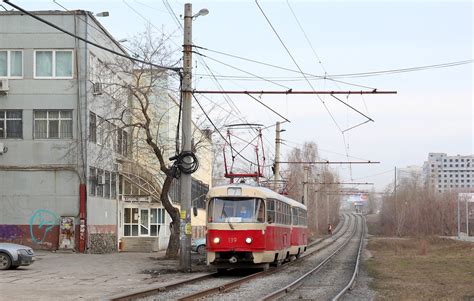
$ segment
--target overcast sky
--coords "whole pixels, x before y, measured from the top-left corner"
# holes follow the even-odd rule
[[[261,100],[292,121],[283,125],[285,131],[282,135],[286,145],[282,149],[284,154],[292,147],[307,141],[317,142],[322,158],[340,161],[357,158],[382,162],[374,165],[352,166],[351,170],[335,166],[343,180],[351,182],[351,177],[360,181],[375,182],[377,191],[393,180],[393,168],[422,164],[430,152],[443,152],[449,155],[473,155],[473,64],[465,64],[460,66],[378,76],[336,79],[355,84],[385,90],[398,91],[397,95],[340,96],[343,100],[375,120],[345,133],[345,143],[340,132],[367,119],[328,96],[321,97],[335,121],[331,117],[317,96],[262,96]],[[305,72],[316,75],[335,75],[387,70],[472,60],[473,28],[473,6],[471,1],[364,1],[259,1],[260,5],[300,68]],[[210,11],[209,15],[197,18],[193,23],[194,44],[213,50],[244,57],[294,70],[298,69],[254,1],[192,1],[194,13],[205,7]],[[60,0],[67,9],[85,9],[93,12],[110,11],[110,17],[98,19],[117,39],[129,38],[144,29],[148,19],[157,29],[173,35],[173,48],[182,44],[181,32],[174,17],[168,11],[165,4],[169,5],[178,16],[183,14],[184,2],[175,0],[155,1],[140,0],[114,1],[78,1]],[[215,75],[238,76],[243,78],[221,79],[220,84],[227,90],[312,90],[301,74],[258,65],[208,51],[200,50],[208,58],[203,59]],[[246,121],[271,125],[279,118],[247,96],[236,96],[231,98]],[[201,60],[195,64],[195,88],[199,90],[217,90]],[[310,80],[315,90],[369,90],[364,88],[326,80]],[[52,1],[11,1],[29,10],[62,9]],[[214,59],[259,76],[258,78],[223,65]],[[229,108],[222,96],[213,96],[211,100]],[[264,131],[267,142],[274,141],[274,131]],[[292,9],[312,45],[314,52],[293,15]],[[267,143],[267,151],[270,157],[274,152],[274,146]],[[201,99],[208,108],[212,105],[210,101]],[[273,84],[260,78],[272,80]],[[387,172],[376,177],[369,176]]]

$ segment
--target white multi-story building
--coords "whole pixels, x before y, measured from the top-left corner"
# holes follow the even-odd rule
[[[121,122],[117,122],[117,110],[129,112],[134,104],[126,88],[132,80],[108,66],[121,63],[114,54],[63,33],[19,11],[1,11],[0,19],[0,241],[20,243],[39,249],[51,249],[65,248],[96,253],[114,252],[122,239],[124,249],[130,251],[149,251],[166,248],[170,234],[170,219],[159,199],[162,185],[159,172],[146,159],[142,152],[135,151],[139,141],[130,126],[124,127],[132,119],[125,114]],[[113,38],[90,11],[36,11],[32,13],[88,41],[93,41],[117,53],[128,55],[120,43]],[[204,212],[204,197],[211,181],[212,163],[210,132],[201,130],[195,125],[193,137],[207,145],[196,151],[201,167],[192,177],[192,198],[196,207],[201,207],[200,214],[193,222],[195,236],[203,236]],[[149,112],[159,116],[163,126],[158,134],[156,129],[153,135],[162,144],[176,136],[175,130],[178,117],[176,102],[164,90],[157,87],[150,97],[154,109]],[[169,197],[176,204],[179,200],[179,185],[176,179]],[[177,113],[162,116],[172,108]]]
[[[404,168],[397,168],[397,182],[402,185],[403,185],[411,183],[421,186],[422,182],[422,177],[423,169],[421,166],[415,165],[411,165]]]
[[[424,162],[423,169],[423,181],[424,185],[437,192],[454,191],[470,191],[474,190],[474,155],[464,155],[448,156],[444,153],[429,153],[428,160]]]

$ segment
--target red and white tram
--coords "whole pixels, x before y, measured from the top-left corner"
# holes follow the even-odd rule
[[[272,263],[279,263],[291,256],[298,256],[306,250],[308,237],[306,208],[303,204],[279,194],[267,188],[242,184],[231,184],[210,189],[207,201],[207,263],[214,265],[218,268],[241,267],[265,267]]]

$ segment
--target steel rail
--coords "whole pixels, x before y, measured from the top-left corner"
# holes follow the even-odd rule
[[[333,252],[328,256],[319,264],[314,268],[304,274],[288,285],[263,297],[259,300],[271,300],[279,298],[294,290],[302,285],[303,280],[304,280],[315,272],[319,271],[324,265],[325,265],[347,245],[355,235],[357,231],[358,225],[356,217],[356,223],[354,228],[350,237]]]
[[[137,299],[155,295],[158,293],[164,292],[182,285],[189,284],[199,281],[218,276],[218,272],[214,272],[203,275],[198,276],[181,281],[176,282],[166,285],[162,285],[144,290],[138,290],[130,292],[114,295],[105,299],[111,301],[122,301],[137,300]]]
[[[280,267],[275,268],[270,270],[258,272],[248,276],[214,287],[188,295],[176,300],[184,301],[195,300],[203,298],[212,295],[227,292],[237,288],[241,286],[241,284],[245,283],[255,278],[273,274],[274,273],[279,272],[301,261],[292,261]],[[311,256],[333,244],[337,240],[334,240],[320,248],[313,250],[309,253],[304,253],[300,258]],[[333,236],[314,242],[312,246],[320,244],[324,241],[330,238],[335,238]],[[338,239],[348,232],[349,228],[346,231],[336,238]],[[348,223],[348,219],[344,218],[344,224],[347,220]],[[337,232],[341,231],[342,227],[341,226]],[[346,216],[346,214],[343,215]]]
[[[332,301],[336,301],[340,298],[350,289],[351,289],[355,281],[355,280],[359,273],[359,270],[361,255],[363,249],[363,245],[366,229],[366,224],[362,222],[362,230],[360,242],[357,256],[353,274],[350,281],[349,282],[332,300]],[[362,220],[365,221],[365,216],[363,216]]]

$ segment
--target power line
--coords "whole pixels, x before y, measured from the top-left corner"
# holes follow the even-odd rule
[[[300,29],[303,33],[306,40],[312,50],[313,53],[316,57],[319,63],[325,74],[327,74],[327,72],[320,58],[316,52],[312,44],[303,28],[296,15],[288,0],[286,0],[287,4],[298,25]]]
[[[473,58],[469,60],[457,61],[453,62],[437,64],[412,67],[396,69],[390,69],[386,70],[355,73],[341,74],[331,75],[331,77],[336,78],[351,78],[366,77],[384,75],[400,73],[420,71],[431,69],[445,68],[458,66],[467,64],[471,64],[474,62]]]
[[[194,94],[193,92],[193,97],[203,113],[214,128],[225,142],[226,143],[230,146],[232,150],[237,152],[237,150],[229,144],[227,140],[220,131],[209,116],[208,115]],[[249,163],[254,164],[256,163],[254,163],[245,157],[241,154],[238,154],[239,156]]]
[[[268,82],[278,86],[282,87],[286,89],[290,89],[290,88],[286,86],[260,76],[250,72],[246,71],[242,69],[223,62],[221,61],[205,55],[198,52],[194,52],[193,50],[193,53],[195,53],[203,57],[211,60],[226,66],[228,67],[239,71],[253,76],[260,79]]]
[[[304,73],[300,67],[287,47],[270,21],[263,10],[259,4],[257,0],[255,0],[255,2],[261,12],[273,31],[284,48],[300,72],[305,78],[307,82],[313,90],[315,90],[313,86]],[[330,111],[323,99],[318,95],[317,96],[317,97],[321,102],[333,121],[336,126],[339,130],[339,131],[343,131],[339,125]]]
[[[472,64],[474,60],[470,59],[471,60],[465,60],[443,63],[402,68],[372,71],[353,73],[333,74],[317,75],[306,72],[304,72],[304,76],[299,77],[283,77],[282,80],[288,78],[288,81],[302,79],[309,78],[334,81],[350,85],[357,85],[354,84],[336,80],[338,78],[356,78],[378,76],[399,73],[422,71],[432,69],[454,67],[467,64]],[[193,47],[223,55],[259,64],[278,69],[301,74],[300,71],[264,62],[248,58],[211,49],[195,45]],[[267,77],[276,80],[279,77]],[[243,77],[235,77],[238,79],[247,79]],[[374,87],[367,87],[372,89]]]
[[[132,61],[138,62],[152,66],[158,68],[178,72],[180,72],[181,68],[162,66],[149,62],[139,59],[131,57],[129,55],[118,52],[98,44],[76,35],[48,21],[31,13],[24,9],[12,3],[8,0],[2,0],[7,4],[13,7],[31,17],[70,36],[101,49],[121,57],[126,58]]]
[[[261,101],[257,99],[257,98],[250,94],[246,94],[250,97],[262,105],[266,108],[274,113],[283,119],[287,122],[292,122],[289,120],[285,117]]]

